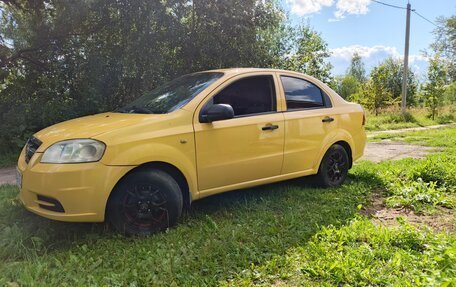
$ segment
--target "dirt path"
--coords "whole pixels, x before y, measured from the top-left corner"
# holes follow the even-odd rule
[[[434,152],[438,150],[438,148],[410,144],[403,142],[382,141],[380,142],[368,142],[366,146],[362,160],[369,160],[374,162],[378,162],[386,160],[396,160],[409,157],[410,158],[424,158],[428,154]]]
[[[430,153],[436,150],[435,148],[413,145],[401,142],[381,141],[383,142],[367,143],[364,156],[361,159],[377,162],[385,160],[395,160],[407,157],[417,158],[421,158]],[[379,134],[394,134],[404,132],[423,130],[433,129],[456,125],[454,122],[453,124],[429,126],[427,127],[412,128],[393,130],[370,132],[368,134],[368,138]],[[0,168],[0,185],[7,184],[15,184],[15,167],[11,167],[7,168]]]
[[[455,126],[456,124],[456,123],[451,123],[449,124],[434,125],[430,126],[420,127],[407,128],[391,130],[377,131],[373,131],[367,132],[367,137],[373,137],[380,134],[396,134],[405,132],[409,132],[426,130],[442,128],[447,127]]]

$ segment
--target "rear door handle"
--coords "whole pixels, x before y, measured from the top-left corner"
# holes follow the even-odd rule
[[[322,122],[327,123],[334,121],[334,118],[330,117],[324,117],[326,118],[322,119]]]
[[[267,125],[263,127],[262,128],[263,131],[270,130],[274,130],[279,128],[279,126],[277,125]]]

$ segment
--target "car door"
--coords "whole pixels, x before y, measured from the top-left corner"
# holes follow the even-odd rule
[[[194,124],[197,162],[198,184],[200,192],[208,194],[216,193],[215,189],[280,175],[283,159],[284,133],[284,121],[283,114],[277,111],[277,98],[276,91],[277,79],[273,73],[262,73],[260,74],[238,76],[231,79],[208,96],[197,109],[194,119]],[[234,118],[207,123],[200,123],[199,118],[199,113],[212,104],[230,104],[234,111]]]
[[[336,117],[332,116],[333,111],[329,96],[315,83],[308,79],[301,78],[294,75],[280,74],[281,92],[285,96],[286,104],[286,111],[284,112],[285,124],[285,135],[284,160],[282,174],[310,171],[314,168],[319,161],[319,157],[326,142],[333,136],[333,132],[336,128]]]

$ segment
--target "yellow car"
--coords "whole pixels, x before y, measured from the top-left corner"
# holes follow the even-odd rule
[[[60,123],[39,131],[26,144],[18,160],[17,180],[20,187],[20,198],[26,208],[39,215],[55,220],[79,222],[101,222],[107,219],[122,233],[148,235],[176,224],[184,207],[189,206],[192,201],[218,193],[310,175],[314,175],[321,186],[332,187],[342,184],[353,161],[362,156],[366,139],[364,128],[365,117],[361,105],[347,102],[319,80],[303,74],[284,70],[241,68],[199,72],[183,76],[169,82],[116,111],[83,117]]]

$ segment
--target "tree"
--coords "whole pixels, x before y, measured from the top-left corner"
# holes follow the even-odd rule
[[[332,79],[330,72],[332,68],[331,64],[326,61],[331,55],[329,51],[327,43],[322,39],[319,33],[318,33],[308,26],[301,26],[292,32],[290,39],[287,39],[286,45],[290,45],[287,50],[289,54],[285,54],[282,60],[278,66],[281,68],[297,71],[313,76],[324,82],[329,83]]]
[[[441,106],[444,95],[445,89],[446,76],[445,65],[441,62],[439,54],[435,54],[434,58],[430,59],[429,64],[427,76],[427,82],[424,86],[424,93],[426,106],[430,109],[431,114],[431,118],[434,120],[438,112],[439,107]]]
[[[392,102],[397,103],[401,101],[402,86],[403,70],[403,64],[401,60],[396,60],[392,58],[388,58],[378,65],[385,74],[382,80],[382,83],[389,92],[392,98]],[[418,81],[414,72],[410,68],[408,72],[407,85],[407,105],[411,106],[416,104],[416,95],[418,87]],[[371,73],[370,77],[373,78],[373,74]]]
[[[456,80],[456,16],[454,15],[447,18],[443,17],[437,18],[438,27],[434,30],[435,40],[433,44],[431,44],[431,48],[434,52],[439,54],[442,62],[443,60],[448,66],[448,75],[452,82]]]
[[[381,65],[372,69],[370,76],[370,80],[367,82],[362,90],[362,96],[366,99],[365,103],[369,109],[373,110],[375,113],[377,115],[380,108],[390,105],[394,97],[390,89],[384,84],[388,82],[390,76],[388,68],[386,65]]]
[[[281,35],[290,33],[284,27],[285,15],[274,0],[259,1],[253,0],[195,0],[191,1],[175,0],[154,1],[146,0],[22,0],[8,1],[2,0],[0,6],[0,148],[20,146],[35,131],[56,122],[79,116],[115,109],[168,80],[182,74],[215,68],[255,66],[270,67],[279,62],[280,53],[293,43],[283,42]]]
[[[447,104],[452,105],[456,104],[456,81],[453,81],[445,87],[444,98],[443,102]]]
[[[364,64],[360,55],[356,52],[355,52],[351,60],[350,66],[347,70],[347,74],[355,79],[360,83],[364,83],[366,80],[366,73],[365,69]]]
[[[350,75],[346,75],[336,79],[335,91],[343,98],[348,100],[352,100],[352,95],[357,93],[363,84],[357,80],[354,76]]]

